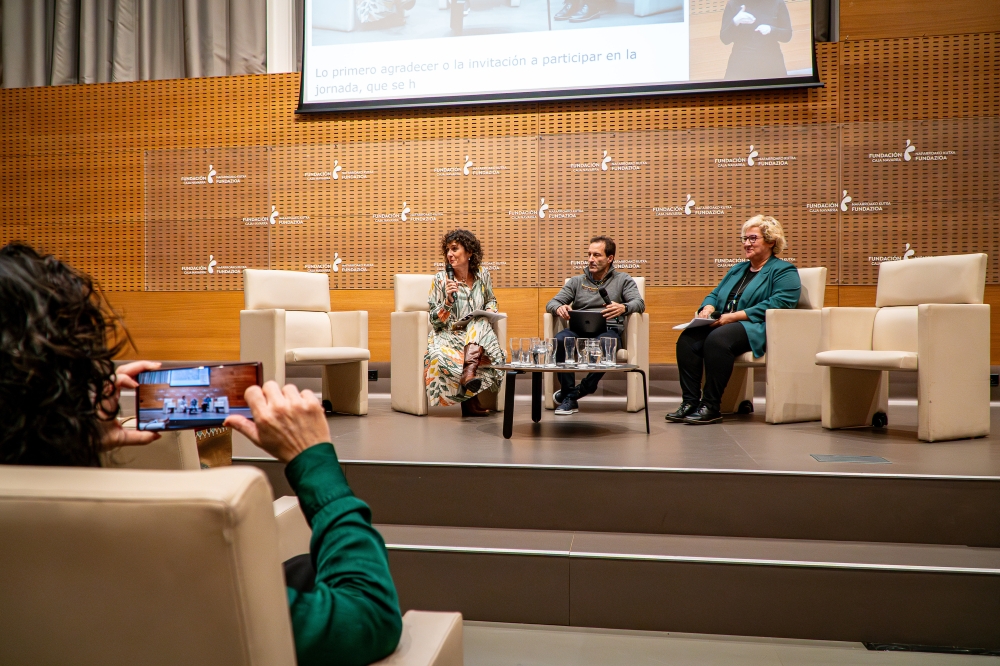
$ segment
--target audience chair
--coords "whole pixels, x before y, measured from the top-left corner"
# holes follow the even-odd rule
[[[271,488],[261,470],[245,466],[190,472],[0,466],[0,614],[4,619],[0,664],[115,664],[138,663],[167,666],[294,666],[296,661]],[[378,664],[385,666],[462,666],[462,627],[460,614],[409,611],[404,617],[402,637],[397,651]]]
[[[430,325],[428,300],[434,275],[418,274],[397,274],[394,278],[394,312],[390,314],[391,334],[391,405],[393,410],[416,415],[427,415],[428,409],[425,385],[424,362]],[[503,402],[498,396],[502,395],[504,385],[502,381],[497,394],[487,391],[480,395],[480,402],[483,406],[496,411],[503,411]],[[500,319],[492,325],[502,349],[506,346],[506,319]]]
[[[822,426],[829,428],[887,424],[888,370],[918,372],[918,439],[929,442],[989,435],[990,426],[989,385],[990,363],[990,306],[983,303],[987,260],[986,253],[929,257],[880,264],[875,308],[823,308],[821,350],[814,359],[822,369]]]
[[[617,355],[618,363],[636,364],[649,376],[649,311],[643,313],[633,313],[627,317],[621,346]],[[638,412],[646,407],[641,376],[635,373],[626,373],[626,412]],[[550,339],[568,326],[567,322],[546,312],[543,316],[543,336]],[[554,373],[545,372],[543,376],[543,401],[546,409],[553,409],[557,407],[552,397],[554,391],[555,379]],[[645,300],[645,277],[634,277],[640,294]]]
[[[263,365],[263,380],[275,380],[280,385],[285,384],[285,368],[289,365],[323,365],[322,397],[328,409],[337,412],[362,415],[368,412],[368,313],[364,311],[331,312],[329,275],[285,271],[245,269],[244,274],[245,309],[240,312],[240,357],[242,361],[260,361]]]
[[[720,410],[724,413],[753,413],[754,369],[766,367],[766,402],[765,421],[773,424],[820,420],[822,372],[815,364],[815,355],[820,349],[821,325],[827,275],[827,267],[798,268],[802,288],[796,309],[774,309],[766,311],[767,353],[759,358],[748,352],[738,357],[731,377],[722,398]]]

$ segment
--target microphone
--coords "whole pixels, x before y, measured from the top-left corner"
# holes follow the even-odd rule
[[[446,263],[446,274],[449,280],[455,281],[455,273],[453,267],[450,263]]]
[[[612,302],[608,295],[607,289],[602,286],[598,290],[599,293],[605,305],[610,305]]]

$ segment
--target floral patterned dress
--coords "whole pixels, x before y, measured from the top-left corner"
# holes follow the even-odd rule
[[[474,318],[464,329],[452,330],[452,324],[471,311],[479,309],[497,312],[497,302],[492,290],[491,278],[487,271],[481,270],[472,286],[461,285],[451,306],[447,306],[445,286],[447,277],[444,271],[435,274],[429,297],[429,311],[431,327],[424,361],[425,369],[425,386],[430,406],[446,406],[465,401],[474,396],[461,391],[460,382],[464,361],[465,345],[474,343],[483,346],[485,354],[493,365],[502,364],[506,357],[488,320],[482,317]],[[481,391],[498,391],[503,375],[501,370],[480,365],[475,375],[483,381]]]

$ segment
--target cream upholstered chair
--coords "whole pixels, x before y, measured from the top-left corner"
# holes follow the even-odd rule
[[[148,445],[121,447],[102,454],[102,466],[136,469],[163,470],[196,470],[201,469],[199,452],[194,430],[161,431],[161,437]],[[124,428],[135,429],[135,417],[122,420]]]
[[[331,312],[329,275],[296,272],[246,269],[244,273],[245,309],[240,312],[240,357],[242,361],[260,361],[263,365],[263,379],[284,384],[286,365],[323,365],[322,396],[332,411],[360,415],[368,413],[368,313],[364,311]]]
[[[391,405],[393,410],[416,415],[426,415],[428,411],[424,372],[424,358],[427,348],[427,339],[430,325],[428,300],[434,275],[420,274],[397,274],[394,278],[394,312],[390,314],[391,336]],[[498,393],[484,392],[480,401],[486,408],[503,411],[503,401],[497,397],[503,392],[503,382]],[[506,319],[501,319],[492,326],[502,348],[506,346]]]
[[[888,370],[918,372],[918,439],[928,442],[989,435],[990,426],[989,387],[990,357],[990,306],[983,303],[987,260],[985,253],[930,257],[880,264],[875,306],[871,308],[827,308],[823,309],[821,350],[815,357],[817,365],[823,366],[822,425],[827,428],[887,424]]]
[[[622,345],[618,352],[618,362],[639,365],[648,376],[649,372],[649,313],[632,313],[627,317],[623,336]],[[626,411],[637,412],[645,408],[642,379],[635,373],[627,373],[626,378]],[[548,338],[553,337],[568,325],[565,321],[546,312],[543,316],[543,337]],[[543,376],[543,401],[546,409],[556,409],[553,396],[555,382],[554,373],[545,372]],[[645,277],[634,277],[641,297],[645,298]]]
[[[0,655],[1,664],[126,664],[205,666],[294,666],[296,661],[270,487],[262,471],[244,466],[185,472],[0,466],[0,617],[4,618]],[[410,612],[404,616],[403,634],[398,650],[379,664],[405,666],[460,666],[462,662],[461,616],[457,613]]]
[[[822,371],[815,365],[815,354],[819,349],[827,271],[826,267],[798,268],[802,288],[796,309],[773,309],[766,312],[767,353],[761,357],[754,357],[751,351],[738,357],[731,377],[721,400],[721,411],[725,413],[749,413],[753,411],[754,369],[767,367],[765,421],[772,424],[820,420]]]

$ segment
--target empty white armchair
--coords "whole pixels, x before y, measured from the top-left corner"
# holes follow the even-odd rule
[[[628,314],[623,335],[622,346],[618,352],[617,362],[638,365],[649,376],[649,312]],[[637,412],[646,407],[642,379],[637,373],[626,373],[626,411]],[[565,321],[546,312],[543,316],[543,337],[551,338],[568,326]],[[546,409],[556,409],[552,396],[554,391],[554,374],[546,372],[543,376],[543,401]],[[645,277],[634,277],[640,296],[645,300]]]
[[[983,303],[987,257],[984,253],[921,258],[880,264],[875,308],[825,308],[822,313],[822,350],[815,356],[817,365],[823,366],[822,425],[827,428],[887,424],[888,370],[918,372],[918,438],[927,442],[989,435],[990,307]]]
[[[263,365],[263,378],[284,384],[286,365],[323,365],[322,396],[332,411],[359,415],[368,414],[368,313],[364,311],[331,312],[329,275],[296,272],[246,269],[244,273],[245,309],[240,312],[240,356],[242,361],[260,361]]]
[[[734,369],[721,401],[721,411],[725,413],[738,412],[747,413],[752,411],[754,380],[754,368],[767,368],[765,421],[772,424],[819,420],[821,415],[822,371],[815,364],[815,355],[820,349],[821,325],[827,275],[827,267],[798,268],[802,288],[796,309],[773,309],[766,312],[767,351],[763,357],[754,357],[750,351],[737,358]]]
[[[420,274],[397,274],[394,278],[394,310],[390,316],[391,338],[391,405],[393,410],[416,415],[425,415],[429,412],[425,386],[424,362],[430,325],[428,301],[434,275]],[[496,394],[486,391],[479,395],[482,406],[502,412],[504,402],[497,397],[503,393],[503,383]],[[493,323],[492,327],[502,348],[506,337],[506,318]]]

